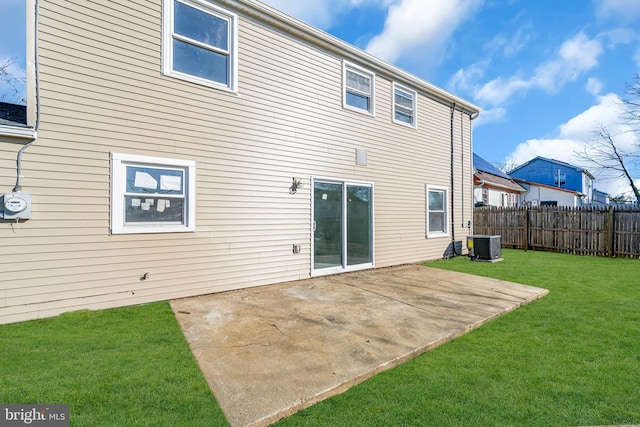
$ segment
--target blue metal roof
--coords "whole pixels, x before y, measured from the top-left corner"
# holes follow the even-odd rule
[[[494,166],[490,163],[474,153],[473,156],[473,165],[475,169],[497,176],[510,180],[511,180],[511,177],[505,173]]]
[[[560,161],[553,159],[547,158],[540,156],[538,156],[514,168],[511,172],[514,172],[524,167],[529,164],[537,161],[541,161],[559,165],[569,168],[574,169],[577,171],[584,173],[590,177],[591,179],[595,179],[593,175],[585,168]]]

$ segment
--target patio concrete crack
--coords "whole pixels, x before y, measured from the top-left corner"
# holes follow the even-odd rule
[[[348,283],[344,283],[347,285],[358,289],[381,297],[389,300],[397,302],[401,304],[406,305],[425,312],[431,314],[439,315],[437,312],[429,310],[423,307],[418,306],[396,298],[391,297],[387,295],[364,288],[362,288],[356,285]]]

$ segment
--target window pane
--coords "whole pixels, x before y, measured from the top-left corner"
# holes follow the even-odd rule
[[[444,192],[438,191],[429,191],[429,211],[444,211]]]
[[[363,93],[370,94],[370,78],[347,70],[347,87]]]
[[[444,232],[444,212],[435,213],[437,212],[429,212],[429,232],[437,232],[441,231]]]
[[[357,94],[347,92],[346,97],[346,101],[347,105],[348,105],[368,111],[370,111],[370,97]]]
[[[413,119],[412,115],[399,111],[395,111],[395,120],[401,122],[409,124],[413,124]]]
[[[347,185],[347,265],[357,265],[372,262],[372,207],[371,203],[372,195],[372,187],[366,186],[355,186]]]
[[[413,110],[413,97],[403,92],[396,90],[395,97],[395,103],[400,106],[404,107],[408,109]]]
[[[342,194],[343,196],[342,184],[319,182],[314,182],[314,219],[315,223],[314,240],[314,268],[317,269],[341,266],[343,265],[342,228],[343,221]]]
[[[143,222],[184,223],[184,199],[179,198],[155,197],[133,196],[125,196],[125,224]]]
[[[132,193],[163,194],[180,195],[184,195],[184,170],[166,169],[137,166],[127,166],[126,187],[126,193]]]
[[[214,52],[174,39],[173,42],[173,69],[176,71],[224,84],[229,86],[229,57],[225,55]]]
[[[175,10],[174,25],[174,32],[181,35],[202,43],[219,48],[225,51],[229,50],[228,36],[229,30],[229,22],[219,17],[209,14],[180,2],[176,1],[174,3]]]

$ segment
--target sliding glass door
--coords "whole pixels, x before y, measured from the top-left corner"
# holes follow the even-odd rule
[[[313,275],[328,274],[371,267],[373,266],[373,188],[371,184],[354,183],[319,179],[314,181],[313,188]]]

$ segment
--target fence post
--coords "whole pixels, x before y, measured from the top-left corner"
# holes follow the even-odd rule
[[[524,217],[523,238],[523,247],[524,251],[527,251],[529,246],[529,211],[527,206],[525,206],[523,211]]]
[[[609,254],[610,257],[615,257],[615,206],[609,206],[608,210],[608,214],[609,246],[610,249]]]

